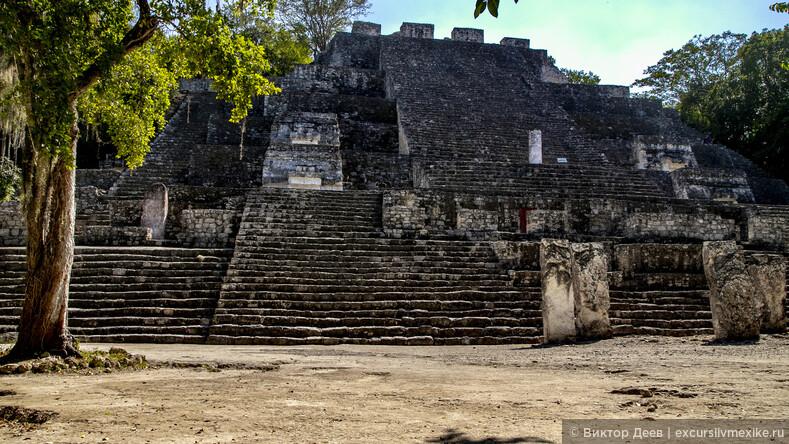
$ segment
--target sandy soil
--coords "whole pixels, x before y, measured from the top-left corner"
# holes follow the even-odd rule
[[[60,416],[30,431],[9,423],[0,425],[0,442],[293,442],[304,443],[389,442],[426,443],[434,442],[477,443],[561,442],[561,420],[571,418],[785,418],[789,409],[789,336],[776,334],[751,345],[709,345],[707,337],[684,338],[630,337],[570,346],[385,347],[381,346],[287,347],[162,345],[123,345],[129,352],[145,354],[150,360],[218,364],[275,365],[275,370],[154,369],[94,375],[20,375],[0,377],[0,390],[13,390],[17,394],[0,397],[0,404],[56,411]],[[610,393],[628,387],[658,390],[653,398]],[[105,350],[110,345],[92,345]]]

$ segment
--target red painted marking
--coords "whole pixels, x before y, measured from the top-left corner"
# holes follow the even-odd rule
[[[520,233],[526,233],[527,228],[528,216],[527,217],[528,212],[536,210],[535,208],[525,208],[520,210]]]

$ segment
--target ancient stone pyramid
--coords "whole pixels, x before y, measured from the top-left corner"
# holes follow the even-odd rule
[[[395,35],[381,36],[379,25],[358,22],[351,33],[339,33],[313,64],[296,66],[292,74],[276,80],[283,93],[258,99],[242,127],[228,122],[229,110],[201,80],[185,81],[169,122],[152,143],[145,165],[133,172],[115,167],[78,170],[78,235],[69,311],[71,333],[92,341],[192,342],[278,344],[378,343],[383,344],[459,344],[539,342],[557,322],[576,322],[576,333],[587,338],[585,319],[599,315],[595,304],[604,305],[608,334],[692,335],[712,333],[709,289],[702,263],[702,241],[736,240],[749,263],[787,254],[789,188],[725,146],[702,144],[703,135],[681,124],[677,113],[652,100],[630,99],[628,87],[570,85],[542,50],[531,49],[527,39],[506,38],[499,44],[484,44],[482,30],[454,29],[451,39],[433,39],[433,25],[405,23]],[[0,329],[14,332],[20,311],[24,273],[24,226],[14,203],[0,205]],[[563,277],[576,300],[567,307],[546,306],[543,296],[556,290],[548,281]],[[571,259],[592,253],[588,260]]]

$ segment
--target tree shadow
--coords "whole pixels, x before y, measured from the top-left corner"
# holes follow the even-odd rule
[[[554,444],[554,442],[543,438],[535,437],[495,438],[497,437],[492,437],[480,439],[474,439],[470,438],[462,432],[460,432],[454,429],[448,429],[439,437],[427,440],[426,443],[459,444],[508,444],[531,443],[541,443]]]
[[[711,339],[713,340],[706,341],[701,344],[703,346],[749,346],[758,344],[759,339],[747,340],[733,340],[715,339]]]

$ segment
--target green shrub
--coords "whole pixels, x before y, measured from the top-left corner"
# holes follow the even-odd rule
[[[20,170],[10,158],[0,157],[0,201],[6,201],[10,200],[16,196],[16,192],[21,178],[21,174]]]

